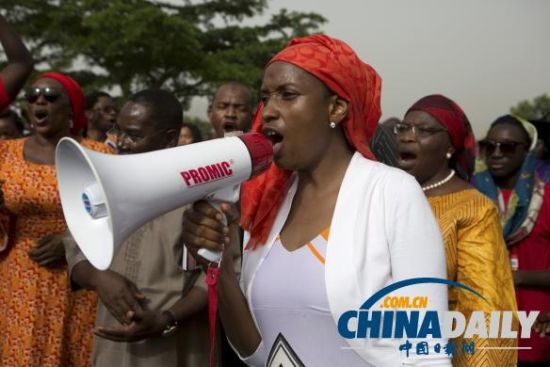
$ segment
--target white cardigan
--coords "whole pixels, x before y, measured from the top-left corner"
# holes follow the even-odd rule
[[[336,325],[341,314],[352,309],[357,310],[369,296],[384,287],[399,280],[417,277],[431,277],[446,278],[444,247],[439,228],[424,194],[415,179],[403,171],[366,159],[360,153],[355,153],[348,167],[339,192],[331,224],[325,262],[325,281],[330,309]],[[434,355],[433,345],[437,342],[444,346],[447,340],[430,340],[430,355],[415,356],[415,346],[407,359],[399,347],[405,340],[397,339],[346,339],[350,346],[371,366],[452,366],[444,352]],[[252,311],[251,293],[255,274],[268,253],[287,218],[296,189],[298,180],[294,179],[274,223],[266,244],[253,251],[244,250],[241,278],[241,287]],[[429,310],[447,310],[447,289],[445,285],[424,284],[405,288],[391,295],[429,296]],[[256,352],[243,360],[252,366],[261,366],[265,361],[255,360]],[[248,233],[245,233],[244,244],[248,239]],[[419,340],[410,340],[414,346]],[[262,342],[258,349],[266,347]]]

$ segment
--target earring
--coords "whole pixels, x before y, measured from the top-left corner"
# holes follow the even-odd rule
[[[452,154],[449,152],[446,153],[446,158],[449,159],[452,157]]]
[[[333,129],[336,127],[336,123],[334,122],[330,122],[329,126],[332,130]]]

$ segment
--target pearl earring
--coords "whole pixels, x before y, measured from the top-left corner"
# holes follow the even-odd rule
[[[330,122],[329,126],[332,130],[333,129],[336,127],[336,123],[334,122]]]
[[[452,154],[449,152],[446,153],[446,158],[449,159],[452,157]]]

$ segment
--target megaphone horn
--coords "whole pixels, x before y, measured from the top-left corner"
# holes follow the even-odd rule
[[[100,153],[84,148],[72,138],[62,138],[56,148],[56,162],[58,185],[64,214],[69,230],[87,259],[98,269],[105,270],[110,266],[116,248],[143,224],[163,214],[227,188],[234,187],[265,170],[272,161],[272,145],[262,134],[250,133],[235,137],[224,138],[146,153],[119,156]]]

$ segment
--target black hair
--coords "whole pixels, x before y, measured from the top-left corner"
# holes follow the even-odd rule
[[[254,94],[250,86],[242,82],[235,80],[230,80],[218,85],[213,94],[210,101],[210,106],[214,101],[215,99],[217,94],[222,87],[229,86],[241,88],[245,90],[248,95],[248,104],[247,104],[250,108],[251,112],[253,110],[256,102],[255,99]]]
[[[8,108],[1,112],[0,113],[0,118],[11,118],[14,122],[14,124],[16,128],[19,132],[20,134],[24,134],[25,126],[21,117],[17,112],[10,108]]]
[[[531,145],[531,138],[529,134],[523,125],[518,119],[511,115],[505,115],[498,118],[490,125],[490,129],[492,129],[497,125],[501,125],[506,124],[518,127],[524,136],[525,143],[526,141],[527,143],[529,148]]]
[[[369,144],[372,152],[379,161],[393,167],[398,166],[397,162],[399,158],[397,152],[397,142],[392,127],[381,123],[379,123]]]
[[[181,128],[188,128],[191,132],[193,139],[193,143],[195,143],[203,141],[202,133],[196,124],[183,122],[181,125]]]
[[[92,110],[95,105],[98,102],[99,98],[104,97],[112,98],[108,93],[101,91],[94,91],[85,96],[85,110]]]
[[[182,123],[183,115],[182,106],[174,94],[166,90],[160,89],[146,89],[132,95],[128,100],[128,101],[148,107],[151,120],[158,124],[158,125],[167,129],[175,129],[179,131]]]

